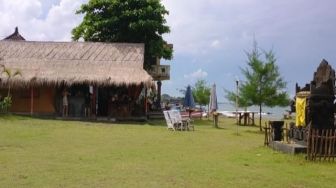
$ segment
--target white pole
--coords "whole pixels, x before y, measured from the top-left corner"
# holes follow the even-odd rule
[[[238,100],[239,92],[239,81],[237,78],[236,83],[236,119],[237,123],[236,121],[237,125],[237,136],[239,134],[238,131],[238,125],[239,127],[238,121],[239,123],[238,117],[239,119],[238,112],[238,107],[239,103],[238,105],[239,101],[238,102],[239,98]]]

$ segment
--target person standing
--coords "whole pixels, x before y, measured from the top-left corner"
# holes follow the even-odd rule
[[[84,116],[86,117],[90,117],[91,113],[91,103],[92,97],[90,92],[86,94],[85,99],[85,103]]]
[[[68,97],[70,94],[65,87],[62,93],[63,99],[62,98],[63,104],[63,117],[68,117]]]

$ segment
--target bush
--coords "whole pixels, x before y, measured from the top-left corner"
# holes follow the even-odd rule
[[[12,104],[12,100],[10,96],[6,96],[8,97],[3,97],[5,98],[1,101],[0,102],[0,108],[1,112],[5,112],[7,113],[9,108],[10,108]]]

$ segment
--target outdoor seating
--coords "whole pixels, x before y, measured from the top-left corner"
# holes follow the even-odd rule
[[[189,120],[187,128],[188,132],[191,128],[194,132],[194,125],[192,124],[193,120],[189,118]]]
[[[194,132],[194,127],[192,123],[191,124],[192,120],[188,117],[182,117],[179,111],[177,110],[168,110],[170,111],[165,110],[163,112],[167,126],[167,129],[171,129],[175,131],[175,130],[179,130],[183,131],[184,130],[188,130],[188,131],[192,129]]]
[[[191,119],[189,117],[185,118],[182,118],[182,117],[179,111],[175,110],[170,110],[172,111],[168,111],[168,113],[170,116],[172,120],[173,124],[177,125],[178,127],[181,131],[184,130],[190,130],[192,128],[194,131],[194,127],[191,123]]]
[[[176,131],[175,126],[172,120],[169,115],[168,111],[163,111],[164,115],[167,125],[167,129],[171,129],[175,131],[175,129]]]
[[[179,120],[176,116],[174,112],[176,111],[174,110],[168,110],[170,111],[164,111],[164,113],[166,112],[167,116],[169,119],[169,120],[176,130],[182,130],[183,125],[182,121],[179,121]],[[166,118],[166,115],[165,116]],[[168,123],[167,124],[168,126]]]

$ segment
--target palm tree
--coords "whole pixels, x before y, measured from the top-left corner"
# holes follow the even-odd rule
[[[7,78],[8,90],[7,98],[8,97],[10,96],[11,82],[12,78],[16,77],[17,76],[22,76],[21,71],[19,70],[14,70],[14,71],[9,68],[5,67],[4,65],[0,65],[3,69],[1,73],[1,74],[5,74]]]

